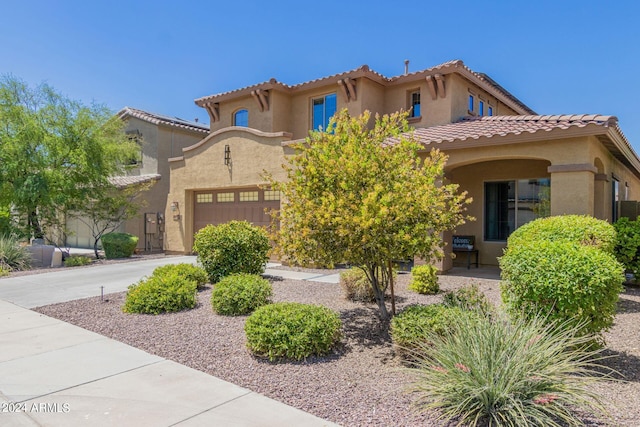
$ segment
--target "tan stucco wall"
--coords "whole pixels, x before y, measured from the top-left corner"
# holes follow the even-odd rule
[[[517,115],[515,111],[485,91],[458,75],[450,73],[447,77],[447,91],[451,90],[453,98],[451,102],[451,109],[449,113],[452,122],[469,115],[469,95],[474,95],[474,113],[478,115],[478,104],[479,100],[485,101],[484,115],[488,115],[488,106],[493,107],[493,115]]]
[[[277,180],[284,180],[286,176],[281,166],[284,162],[285,153],[290,153],[291,149],[282,147],[282,142],[290,139],[286,135],[264,134],[248,129],[235,128],[212,136],[196,145],[184,150],[182,159],[170,161],[171,175],[171,183],[165,211],[167,220],[166,235],[166,248],[168,252],[183,253],[190,253],[193,242],[193,191],[205,189],[235,188],[265,184],[264,172],[270,172]],[[225,145],[229,145],[231,156],[231,167],[224,166],[224,153]],[[178,210],[173,212],[171,205],[177,202]]]
[[[482,146],[447,150],[445,146],[440,147],[450,156],[447,165],[447,178],[452,182],[459,183],[462,190],[466,190],[474,200],[467,212],[477,220],[458,227],[455,234],[476,235],[476,245],[480,251],[480,264],[496,264],[496,257],[501,255],[506,242],[484,242],[484,182],[496,180],[512,180],[551,177],[551,215],[574,214],[585,214],[611,220],[611,177],[612,171],[620,181],[620,198],[624,198],[625,184],[629,189],[629,200],[637,200],[640,193],[640,180],[611,154],[594,136],[542,140],[517,143],[518,138],[511,138],[514,143],[501,145],[485,145],[492,143],[488,140],[468,142]],[[596,164],[600,166],[607,180],[598,180]],[[560,136],[561,132],[552,131],[549,135]]]
[[[164,214],[167,202],[167,195],[170,190],[170,172],[168,159],[177,155],[181,155],[183,148],[193,145],[202,139],[206,134],[181,129],[168,126],[154,124],[134,118],[128,118],[127,130],[138,130],[143,136],[143,158],[141,167],[130,170],[130,175],[160,174],[161,178],[147,191],[141,194],[143,204],[137,217],[125,222],[123,231],[139,236],[138,249],[145,249],[145,213],[159,213]],[[149,236],[152,250],[164,250],[163,234],[160,230],[155,236]]]

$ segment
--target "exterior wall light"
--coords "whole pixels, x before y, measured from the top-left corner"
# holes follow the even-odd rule
[[[231,161],[230,152],[230,147],[229,145],[225,145],[224,154],[224,164],[228,166],[228,164],[229,166]]]
[[[178,210],[179,205],[177,201],[175,201],[171,203],[170,207],[172,212],[174,212]]]

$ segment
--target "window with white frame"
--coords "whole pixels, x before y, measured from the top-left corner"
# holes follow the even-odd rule
[[[545,217],[550,215],[550,178],[538,178],[493,182],[485,182],[484,229],[484,237],[486,241],[506,241],[510,234],[519,227],[539,217]]]
[[[312,129],[315,130],[321,129],[326,130],[328,126],[330,118],[334,115],[337,109],[337,98],[335,93],[312,99]]]

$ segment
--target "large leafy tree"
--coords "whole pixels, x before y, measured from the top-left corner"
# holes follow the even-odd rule
[[[138,145],[124,134],[124,123],[103,106],[94,104],[87,106],[67,98],[45,84],[32,88],[13,76],[2,76],[0,80],[0,206],[10,206],[15,216],[17,227],[24,237],[45,237],[57,229],[64,228],[65,217],[69,212],[82,210],[95,192],[109,186],[108,177],[121,173],[129,160],[136,157],[139,151]]]
[[[281,256],[301,265],[313,263],[328,265],[345,262],[362,267],[373,289],[382,319],[390,317],[385,302],[385,292],[391,279],[391,261],[416,256],[429,260],[441,257],[443,244],[440,233],[454,228],[464,222],[465,204],[470,202],[465,193],[459,193],[457,185],[444,182],[445,155],[435,149],[423,158],[419,154],[423,147],[414,140],[408,126],[406,112],[376,117],[374,126],[370,126],[370,113],[366,112],[358,117],[351,117],[344,109],[334,117],[325,132],[311,132],[305,143],[297,145],[298,153],[290,158],[284,166],[288,179],[279,183],[272,179],[271,185],[282,192],[284,200],[282,210],[274,214],[279,226],[274,236]]]

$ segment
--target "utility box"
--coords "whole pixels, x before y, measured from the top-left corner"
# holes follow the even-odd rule
[[[145,234],[157,234],[158,230],[158,218],[156,213],[145,213]]]

